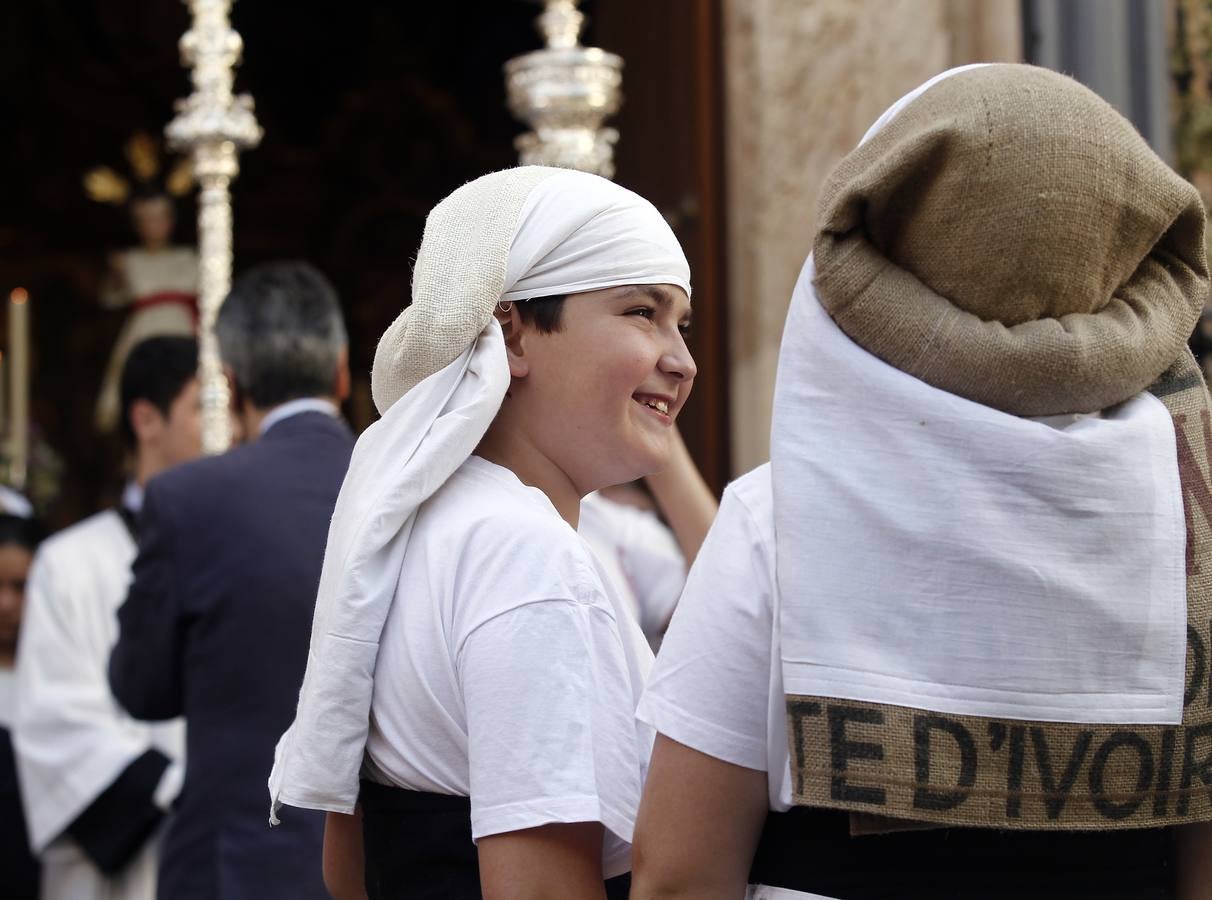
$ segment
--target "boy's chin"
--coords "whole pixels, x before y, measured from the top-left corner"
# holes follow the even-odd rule
[[[635,473],[617,483],[625,483],[649,476],[661,470],[668,464],[670,457],[670,448],[666,446],[659,449],[655,448],[644,454],[642,458],[637,457],[632,468]]]

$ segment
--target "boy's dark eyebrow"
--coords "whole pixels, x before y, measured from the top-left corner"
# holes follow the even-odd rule
[[[629,297],[637,293],[645,295],[653,301],[663,306],[668,306],[672,304],[673,300],[670,292],[661,289],[655,285],[628,285],[622,293],[622,297]],[[687,310],[686,321],[691,319],[691,311]]]

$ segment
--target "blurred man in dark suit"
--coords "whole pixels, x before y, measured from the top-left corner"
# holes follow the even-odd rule
[[[135,718],[158,720],[184,715],[187,723],[186,779],[163,848],[158,896],[172,900],[326,898],[321,876],[323,815],[298,813],[271,830],[267,825],[266,784],[276,741],[292,719],[307,658],[311,621],[329,521],[352,451],[353,437],[337,411],[349,388],[347,340],[335,291],[317,270],[300,262],[260,265],[237,280],[215,323],[221,353],[234,387],[235,407],[248,443],[220,456],[198,460],[153,479],[146,490],[133,583],[119,615],[121,634],[110,659],[109,674],[114,694]]]

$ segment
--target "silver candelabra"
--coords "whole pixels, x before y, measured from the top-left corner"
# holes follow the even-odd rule
[[[582,47],[578,41],[584,18],[576,0],[546,0],[543,11],[536,23],[547,47],[510,60],[505,65],[509,107],[515,116],[530,125],[533,130],[515,139],[522,163],[579,169],[611,178],[614,174],[613,147],[619,132],[604,125],[606,118],[617,112],[621,103],[622,58],[600,49]]]
[[[230,184],[239,171],[238,151],[257,146],[263,133],[255,118],[250,95],[233,96],[234,69],[242,54],[242,39],[230,26],[229,14],[232,0],[186,0],[193,17],[192,26],[179,41],[183,64],[192,67],[193,94],[177,103],[177,115],[165,130],[172,147],[190,153],[199,187],[198,235],[199,267],[199,379],[201,383],[203,450],[208,453],[222,453],[231,443],[230,396],[226,377],[223,371],[214,328],[217,311],[230,289],[232,264],[232,222]]]

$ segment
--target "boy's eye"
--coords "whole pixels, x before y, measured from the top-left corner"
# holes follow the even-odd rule
[[[683,337],[688,337],[691,332],[691,322],[684,322],[678,324],[678,329],[680,333]]]
[[[628,311],[626,315],[635,315],[650,319],[654,318],[655,314],[655,309],[651,307],[638,307]]]

